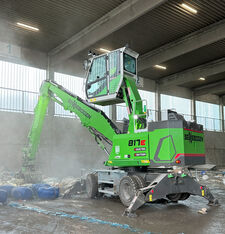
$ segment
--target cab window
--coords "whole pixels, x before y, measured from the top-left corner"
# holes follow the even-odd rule
[[[98,57],[93,60],[91,67],[89,71],[88,80],[87,78],[86,93],[88,98],[91,98],[99,96],[106,95],[108,90],[107,87],[107,71],[106,60],[106,56],[104,55],[105,56]]]
[[[133,57],[125,53],[124,54],[124,70],[130,73],[135,74],[136,74],[136,58]]]
[[[89,73],[88,79],[88,83],[91,83],[97,80],[98,79],[100,79],[106,77],[106,56],[100,56],[102,57],[95,58],[92,63]]]

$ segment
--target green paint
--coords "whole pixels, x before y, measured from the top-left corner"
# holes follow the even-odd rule
[[[96,97],[106,95],[107,93],[107,87],[105,85],[104,89],[97,94],[96,93]]]
[[[123,166],[121,167],[128,166],[140,166],[149,165],[149,163],[144,163],[140,161],[145,160],[149,160],[149,156],[148,151],[149,151],[148,140],[148,132],[142,132],[144,133],[128,134],[119,134],[114,136],[113,141],[113,147],[108,161],[112,161],[112,163],[105,162],[107,166]],[[144,153],[147,155],[143,156],[135,156],[135,153]],[[145,148],[145,150],[141,151],[134,151],[135,148]],[[139,140],[145,141],[145,145],[141,145],[141,143]],[[133,144],[128,144],[131,143],[132,140]]]
[[[111,69],[109,73],[110,76],[112,76],[116,73],[117,69],[116,67],[115,67]]]
[[[118,88],[121,78],[121,77],[119,74],[118,76],[114,78],[110,78],[109,91],[110,94],[114,94]]]
[[[176,165],[175,162],[176,161],[175,156],[178,154],[204,154],[204,142],[193,142],[189,144],[195,144],[187,146],[187,142],[184,139],[184,135],[186,131],[182,128],[171,128],[169,129],[157,129],[150,132],[146,132],[115,135],[113,139],[113,147],[109,159],[106,163],[107,166],[117,166],[121,167],[130,166],[140,166],[147,165],[151,166],[151,163],[169,165]],[[145,145],[138,145],[137,139],[145,141]],[[145,156],[135,156],[134,153],[145,153]],[[129,146],[129,141],[135,141],[136,145]],[[145,148],[145,150],[139,151],[135,151],[135,148]],[[197,135],[203,137],[203,133],[191,133]],[[150,163],[143,163],[142,160],[149,160]],[[126,155],[130,155],[129,159]],[[158,151],[158,157],[156,156]]]
[[[48,105],[50,98],[48,94],[48,89],[49,87],[48,82],[46,85],[42,85],[41,89],[40,90],[41,94],[39,97],[39,99],[34,111],[34,117],[31,129],[28,136],[29,142],[28,146],[25,148],[23,150],[25,157],[31,160],[33,160],[35,159],[35,155],[37,151],[40,140],[40,137],[46,112],[47,112]]]
[[[91,127],[95,128],[98,132],[104,133],[104,136],[111,141],[113,140],[113,137],[116,133],[107,120],[100,112],[96,111],[87,105],[82,102],[78,97],[75,97],[66,92],[55,84],[45,81],[42,86],[40,90],[40,94],[39,99],[34,112],[34,118],[33,122],[28,138],[29,142],[28,146],[24,149],[25,157],[31,160],[34,160],[38,147],[40,141],[40,137],[44,120],[48,105],[50,99],[51,99],[59,104],[64,107],[65,110],[68,110],[76,114],[80,118],[82,125],[89,128]],[[61,102],[54,98],[53,94],[60,98]],[[48,94],[51,93],[51,95]]]
[[[184,130],[184,134],[187,135],[200,137],[204,140],[200,141],[195,141],[185,140],[184,143],[184,147],[183,145],[185,152],[194,154],[192,153],[204,154],[205,152],[204,135],[203,133],[193,132],[189,132],[191,131]]]

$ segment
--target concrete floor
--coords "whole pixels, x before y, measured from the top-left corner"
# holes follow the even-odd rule
[[[132,229],[124,229],[120,227],[114,227],[108,224],[88,223],[87,220],[74,219],[43,214],[40,214],[34,211],[28,211],[6,206],[0,206],[0,233],[89,233],[131,233],[137,231],[136,233],[145,233],[143,232],[174,234],[183,233],[187,234],[204,233],[208,234],[217,233],[215,234],[225,233],[225,186],[220,179],[210,179],[207,183],[214,195],[219,199],[221,206],[217,207],[208,207],[206,200],[200,197],[191,196],[188,200],[179,202],[178,204],[173,203],[165,204],[146,204],[136,212],[138,216],[137,218],[129,218],[121,216],[124,210],[123,206],[118,199],[112,198],[102,198],[91,200],[84,197],[78,197],[73,200],[66,200],[60,199],[53,201],[32,201],[23,203],[25,206],[41,208],[49,211],[60,212],[64,212],[68,214],[75,214],[81,217],[86,216],[91,217],[105,221],[115,222],[121,224],[128,224]],[[198,210],[205,207],[209,208],[207,215],[198,214]]]

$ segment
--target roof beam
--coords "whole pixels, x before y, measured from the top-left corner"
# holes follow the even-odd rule
[[[168,0],[127,0],[111,11],[90,25],[79,32],[48,53],[51,58],[51,65],[57,64],[73,56],[79,52],[85,49],[114,32],[149,11],[155,8]]]
[[[194,95],[196,96],[200,96],[208,94],[212,94],[225,93],[225,80],[224,80],[210,84],[199,87],[194,89]]]
[[[225,72],[225,56],[224,58],[207,63],[178,73],[165,77],[164,77],[159,80],[159,84],[162,86],[170,86],[181,85],[188,82],[195,81],[200,77],[205,77],[215,75],[220,73]]]
[[[147,53],[139,57],[138,71],[142,71],[148,69],[148,68],[157,64],[160,64],[169,60],[177,57],[202,47],[223,39],[225,38],[225,20],[223,20],[216,23],[201,29],[195,32],[163,46]]]
[[[222,98],[223,105],[225,106],[225,95],[224,95],[220,98]]]

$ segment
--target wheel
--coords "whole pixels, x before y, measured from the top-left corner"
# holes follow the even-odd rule
[[[142,188],[146,186],[146,183],[142,176],[138,175],[133,175],[133,178],[135,178],[138,184],[139,188]]]
[[[120,199],[123,204],[123,205],[128,207],[132,201],[139,187],[137,180],[132,176],[125,176],[121,179],[119,187],[119,195]]]
[[[180,200],[182,194],[178,193],[176,194],[171,194],[167,195],[167,198],[172,201],[174,202],[178,202],[176,201]]]
[[[86,189],[87,197],[89,198],[93,198],[97,196],[98,192],[98,180],[97,175],[93,174],[88,174],[86,180]]]
[[[178,200],[185,200],[189,198],[190,194],[188,193],[182,193],[180,199]]]

